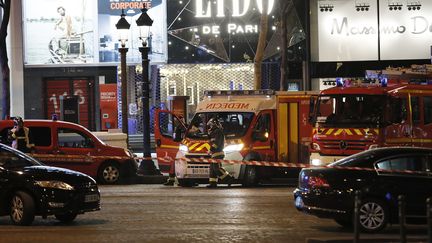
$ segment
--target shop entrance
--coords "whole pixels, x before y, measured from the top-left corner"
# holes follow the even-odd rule
[[[55,79],[45,79],[44,86],[45,84],[45,116],[47,119],[51,119],[53,114],[56,114],[58,118],[62,117],[62,100],[67,97],[78,97],[78,123],[91,130],[95,130],[95,123],[94,90],[94,80],[87,78],[57,78]]]

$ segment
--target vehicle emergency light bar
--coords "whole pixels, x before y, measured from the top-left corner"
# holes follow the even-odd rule
[[[416,79],[412,79],[408,82],[411,84],[426,85],[432,85],[432,80]]]
[[[211,97],[212,96],[218,96],[237,95],[274,95],[275,93],[275,91],[273,90],[267,89],[264,89],[260,90],[208,90],[204,91],[204,95],[207,96]]]
[[[336,86],[339,87],[353,87],[367,84],[370,85],[375,85],[376,83],[377,79],[372,79],[354,80],[348,79],[346,80],[342,78],[338,77],[340,78],[336,78]],[[388,78],[384,77],[382,77],[378,79],[378,80],[379,84],[383,87],[387,87],[388,83]]]

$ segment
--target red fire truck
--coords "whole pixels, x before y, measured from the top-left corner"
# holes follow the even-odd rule
[[[337,86],[321,92],[315,103],[311,120],[314,124],[310,161],[312,165],[321,165],[330,163],[348,155],[354,154],[364,150],[388,146],[411,146],[432,147],[432,83],[425,81],[404,81],[400,79],[390,80],[383,78],[378,83],[365,83],[361,81],[336,80]]]
[[[205,91],[205,97],[197,106],[196,112],[188,127],[170,111],[157,111],[155,118],[155,133],[156,149],[160,170],[167,172],[172,164],[159,158],[177,158],[175,162],[175,173],[180,185],[192,185],[192,183],[208,183],[209,171],[209,163],[186,161],[190,158],[197,158],[206,159],[210,158],[209,149],[209,140],[205,123],[212,117],[217,117],[222,124],[225,136],[225,159],[240,161],[248,160],[261,161],[282,161],[298,163],[309,163],[308,149],[310,142],[312,127],[308,121],[310,106],[311,92],[276,92],[269,90],[246,90],[244,91]],[[273,183],[289,177],[296,179],[297,172],[286,168],[266,166],[253,166],[236,163],[234,164],[222,164],[238,182],[246,186],[250,186],[265,182]],[[175,140],[174,131],[177,126],[184,126],[184,133],[180,140]]]

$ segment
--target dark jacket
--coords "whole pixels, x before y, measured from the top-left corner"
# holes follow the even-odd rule
[[[222,129],[218,128],[215,128],[214,130],[210,132],[210,147],[211,157],[214,158],[219,159],[223,159],[224,157],[224,151],[223,153],[224,145],[224,135]]]

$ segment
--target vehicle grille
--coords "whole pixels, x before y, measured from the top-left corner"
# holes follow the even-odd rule
[[[322,149],[337,150],[355,150],[362,151],[366,149],[367,149],[367,145],[369,141],[348,140],[342,140],[344,141],[338,140],[323,140],[321,141],[323,145]]]
[[[85,182],[87,183],[83,183],[74,185],[74,188],[77,190],[75,191],[84,192],[90,192],[97,191],[98,189],[97,185],[91,182]]]

